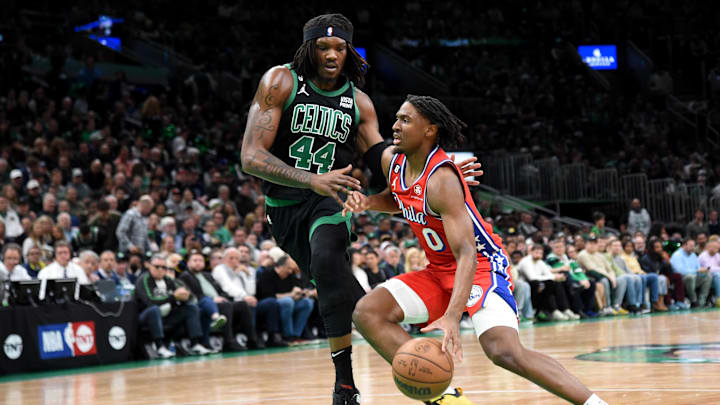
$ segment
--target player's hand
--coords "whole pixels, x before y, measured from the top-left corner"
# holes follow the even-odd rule
[[[329,196],[333,198],[342,206],[344,203],[337,193],[342,192],[348,193],[348,189],[357,190],[361,190],[361,186],[360,181],[348,175],[352,169],[352,165],[348,164],[345,168],[333,170],[323,174],[312,175],[310,182],[310,188],[317,193],[324,196]]]
[[[359,213],[365,211],[369,208],[369,202],[368,197],[358,191],[354,191],[348,195],[348,197],[343,205],[342,216],[345,216],[348,212],[353,213]]]
[[[579,283],[584,287],[582,288],[587,289],[591,286],[589,281],[587,280],[583,280]]]
[[[484,170],[479,170],[481,166],[481,163],[476,163],[478,158],[473,156],[460,162],[456,163],[456,165],[461,171],[463,175],[466,179],[466,183],[470,186],[476,186],[480,184],[478,181],[472,180],[468,180],[467,177],[477,176],[481,176],[484,174]],[[450,159],[454,162],[455,161],[455,157],[454,153],[450,155]]]
[[[442,317],[436,320],[424,328],[420,331],[424,333],[434,330],[442,330],[444,334],[442,345],[442,351],[445,352],[449,351],[459,362],[462,362],[462,348],[460,339],[459,320],[455,319],[447,315],[443,315]]]

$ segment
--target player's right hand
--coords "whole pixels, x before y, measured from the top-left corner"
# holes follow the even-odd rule
[[[333,170],[323,174],[313,175],[310,180],[310,188],[315,192],[321,195],[333,197],[342,207],[344,203],[337,193],[342,192],[347,192],[348,189],[355,190],[361,190],[361,185],[360,181],[348,175],[352,169],[352,165],[348,164],[345,168]]]
[[[348,195],[348,197],[343,205],[342,216],[344,217],[348,212],[353,213],[359,213],[365,211],[369,208],[369,202],[368,197],[358,191],[354,191]]]

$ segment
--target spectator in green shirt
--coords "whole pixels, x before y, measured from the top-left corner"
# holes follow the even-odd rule
[[[563,271],[569,276],[564,283],[568,292],[568,296],[570,300],[571,309],[583,318],[597,317],[598,313],[595,310],[595,295],[596,283],[586,276],[584,271],[574,259],[570,259],[566,253],[566,248],[565,241],[561,238],[551,241],[552,252],[546,257],[546,261],[555,271]],[[576,258],[576,250],[571,246]]]

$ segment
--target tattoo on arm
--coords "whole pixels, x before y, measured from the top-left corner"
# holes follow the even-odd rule
[[[270,153],[265,147],[257,144],[267,135],[275,133],[277,128],[273,121],[273,109],[277,107],[277,93],[281,87],[278,83],[269,87],[265,92],[259,91],[255,100],[260,111],[254,116],[248,126],[248,130],[246,134],[248,146],[253,146],[247,150],[251,154],[247,160],[246,171],[256,176],[277,184],[299,188],[309,188],[312,173],[292,167]]]
[[[290,166],[267,151],[258,148],[250,159],[250,165],[249,169],[257,176],[277,184],[300,188],[308,188],[309,186],[312,173],[297,169]]]

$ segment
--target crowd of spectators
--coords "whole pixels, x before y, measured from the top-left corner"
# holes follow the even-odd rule
[[[20,34],[1,46],[0,140],[0,279],[16,280],[73,277],[86,284],[111,279],[124,297],[133,295],[140,305],[142,323],[161,358],[173,355],[167,346],[166,329],[184,328],[194,353],[206,354],[211,333],[223,334],[227,350],[278,346],[323,336],[314,288],[290,258],[277,248],[270,234],[259,180],[243,174],[238,161],[244,115],[256,80],[267,67],[290,59],[294,45],[282,38],[299,36],[298,19],[285,17],[275,23],[289,31],[264,29],[276,12],[269,3],[254,11],[221,0],[202,8],[199,24],[162,18],[166,1],[141,6],[131,1],[117,13],[138,8],[127,21],[143,35],[184,52],[208,74],[189,85],[183,78],[173,77],[166,87],[148,88],[129,82],[123,74],[102,81],[92,55],[82,55],[83,69],[71,75],[55,68],[42,78],[21,69],[40,53],[55,62],[78,54],[68,43],[49,43],[40,50]],[[470,125],[471,145],[484,150],[529,151],[537,158],[556,156],[562,163],[585,162],[594,167],[616,167],[624,174],[643,170],[651,177],[671,177],[713,185],[720,182],[720,166],[713,154],[695,153],[675,122],[646,96],[619,98],[591,84],[584,69],[563,57],[563,46],[548,41],[550,32],[596,37],[602,27],[584,24],[564,29],[559,22],[562,16],[588,13],[579,5],[543,7],[539,1],[522,16],[512,3],[491,5],[468,2],[468,12],[420,1],[405,4],[409,17],[393,25],[373,3],[345,13],[356,22],[358,35],[392,46],[415,66],[446,81],[453,94],[474,102],[449,103]],[[704,306],[720,295],[720,268],[718,211],[698,212],[686,229],[664,227],[635,201],[617,236],[604,229],[604,216],[597,215],[595,228],[571,229],[533,212],[504,212],[490,202],[477,199],[477,205],[502,238],[514,265],[515,295],[524,319],[557,320]],[[395,218],[362,214],[353,219],[355,239],[349,252],[353,273],[366,291],[399,274],[423,269],[426,259],[406,224]],[[427,40],[460,36],[518,38],[517,45],[480,47],[478,52],[439,46]],[[218,97],[215,83],[223,72],[241,77],[244,88],[229,98]],[[95,16],[90,10],[72,9],[65,14],[66,28]],[[277,48],[258,45],[261,35],[277,36]],[[294,5],[298,15],[313,15],[305,6]],[[367,185],[367,172],[353,172]],[[445,24],[449,17],[461,19],[460,24]],[[542,21],[543,28],[522,21]]]

